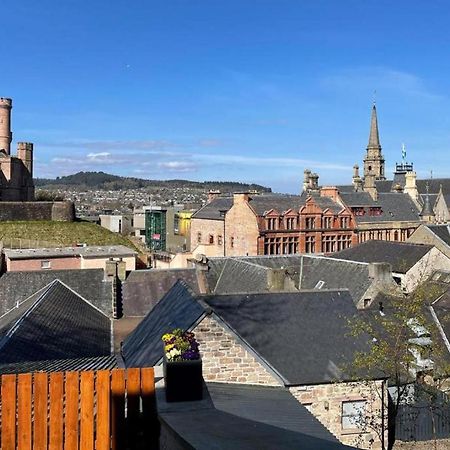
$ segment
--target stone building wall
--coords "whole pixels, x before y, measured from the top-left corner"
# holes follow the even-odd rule
[[[203,376],[205,381],[237,383],[279,386],[280,382],[264,367],[258,362],[254,356],[239,343],[235,337],[219,324],[219,322],[210,316],[206,316],[194,331],[200,346],[203,364]]]
[[[257,216],[248,203],[249,199],[248,194],[234,194],[233,205],[227,213],[225,218],[226,240],[226,256],[256,256],[258,253],[258,244],[259,230]]]
[[[222,220],[201,219],[193,218],[191,221],[191,236],[190,234],[191,243],[190,247],[193,252],[200,245],[208,245],[208,256],[224,256],[224,244],[225,240],[224,229],[224,221]],[[210,239],[211,235],[213,239],[213,244],[210,243]]]
[[[386,389],[383,382],[378,381],[364,383],[360,382],[333,383],[293,387],[289,389],[292,395],[298,400],[331,432],[344,444],[363,449],[378,450],[382,449],[380,435],[382,402],[381,397],[382,389]],[[342,414],[343,402],[366,400],[367,405],[365,425],[350,430],[342,428]],[[386,424],[387,428],[387,409],[385,409]],[[368,424],[373,420],[375,421],[375,426]],[[385,431],[385,441],[387,444],[387,430]],[[386,391],[383,398],[387,398]]]
[[[43,220],[68,221],[73,221],[75,218],[75,212],[73,202],[64,201],[66,202],[0,202],[0,221],[20,221]]]

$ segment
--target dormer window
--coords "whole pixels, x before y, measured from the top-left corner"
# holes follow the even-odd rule
[[[277,218],[268,218],[267,221],[267,229],[270,230],[276,230],[277,228]]]
[[[305,219],[305,223],[306,229],[314,229],[315,227],[315,218],[313,217],[308,217]]]

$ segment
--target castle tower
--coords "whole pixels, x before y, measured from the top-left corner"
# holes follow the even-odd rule
[[[10,155],[10,145],[12,141],[11,122],[11,117],[12,101],[10,98],[6,98],[0,97],[0,151],[4,151],[8,155]]]
[[[370,131],[369,140],[366,152],[366,156],[364,159],[364,177],[371,175],[375,176],[375,180],[385,180],[385,161],[381,151],[379,136],[376,107],[374,103],[372,110]]]
[[[33,174],[33,145],[32,143],[24,142],[20,142],[18,143],[17,152],[17,157],[22,161],[24,165],[28,170],[29,173],[32,178]]]

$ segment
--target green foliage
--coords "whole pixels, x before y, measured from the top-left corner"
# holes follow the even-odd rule
[[[64,201],[64,196],[60,194],[51,191],[43,190],[37,190],[35,194],[35,201]]]

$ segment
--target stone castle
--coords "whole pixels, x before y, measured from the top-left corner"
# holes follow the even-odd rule
[[[11,156],[11,149],[12,136],[11,127],[11,121],[12,99],[2,97],[0,100],[0,201],[34,201],[33,166],[33,144],[28,142],[19,142],[17,149],[17,156]]]
[[[35,191],[33,179],[33,144],[28,142],[18,142],[17,147],[17,156],[11,156],[11,145],[12,141],[11,122],[12,99],[0,97],[0,221],[23,220],[46,220],[73,221],[75,217],[74,206],[72,202],[35,202]]]

